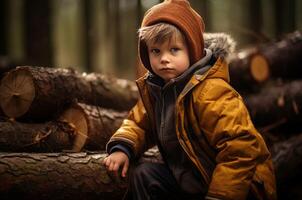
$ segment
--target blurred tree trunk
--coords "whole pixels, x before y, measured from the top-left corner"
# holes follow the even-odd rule
[[[302,1],[300,0],[295,0],[295,11],[294,9],[295,13],[295,29],[298,30],[302,30],[302,11],[301,13],[302,9]]]
[[[7,12],[7,8],[8,0],[4,0],[0,1],[0,30],[6,30],[7,28],[6,23],[7,23],[6,19],[8,14]],[[6,32],[4,31],[0,31],[0,56],[6,55],[7,53],[6,35]],[[1,60],[0,61],[0,67],[1,65]],[[1,59],[1,56],[0,58]]]
[[[260,93],[254,94],[249,95],[244,98],[246,105],[250,113],[252,119],[256,126],[266,126],[283,120],[288,121],[292,121],[294,120],[301,121],[301,114],[302,90],[302,80],[292,81],[292,82],[281,85],[276,86],[276,83],[271,86],[267,85],[267,87],[264,87]]]
[[[255,42],[260,40],[258,32],[259,22],[260,18],[259,12],[260,2],[259,0],[238,0],[228,1],[212,0],[208,2],[209,18],[209,24],[205,26],[210,28],[210,32],[227,32],[231,34],[238,43],[239,48],[251,43]]]
[[[106,26],[104,27],[106,30],[106,39],[107,43],[106,47],[109,55],[111,61],[111,65],[109,66],[105,66],[106,68],[106,72],[108,73],[115,74],[119,72],[116,69],[120,59],[119,56],[118,44],[120,43],[118,35],[119,28],[119,8],[118,10],[119,1],[115,0],[114,1],[110,0],[106,0],[106,3],[105,1],[107,11],[106,12]]]
[[[26,31],[25,35],[26,49],[26,60],[27,64],[34,65],[42,65],[47,66],[51,65],[51,51],[50,28],[50,18],[51,20],[50,13],[50,0],[42,0],[44,1],[36,0],[26,0],[25,7],[26,13],[25,17],[26,21]]]
[[[135,78],[135,74],[137,49],[137,22],[138,18],[136,8],[137,10],[137,0],[123,0],[125,1],[120,1],[119,6],[119,11],[118,20],[119,24],[118,29],[119,44],[116,45],[119,50],[119,55],[117,68],[120,77],[124,77],[132,80]]]
[[[262,0],[261,3],[261,15],[262,17],[260,31],[261,29],[261,32],[267,40],[270,40],[276,37],[276,12],[278,12],[276,9],[276,1],[274,0]]]
[[[295,30],[295,12],[293,12],[293,8],[295,8],[295,0],[285,0],[287,1],[281,0],[276,0],[276,8],[278,12],[276,12],[276,20],[277,22],[276,27],[279,33],[278,35],[280,35],[282,33],[286,33],[291,32]],[[301,12],[301,11],[302,10],[298,11]]]
[[[276,175],[278,196],[279,199],[302,199],[301,183],[302,185],[302,171],[301,173],[302,162],[301,158],[302,154],[302,134],[300,133],[292,136],[288,139],[274,144],[271,149],[272,157],[274,165]]]
[[[7,1],[7,17],[6,28],[2,30],[7,32],[6,33],[8,54],[8,55],[12,60],[17,62],[20,61],[24,60],[26,56],[25,47],[25,28],[26,26],[24,18],[25,14],[25,0],[9,0],[11,1]]]
[[[89,56],[88,58],[90,61],[91,66],[90,67],[92,71],[97,72],[108,73],[113,72],[113,68],[115,60],[113,59],[114,54],[112,51],[112,47],[109,33],[108,28],[112,21],[108,17],[108,3],[107,5],[108,0],[88,0],[88,7],[89,11],[88,16],[88,46]]]
[[[86,42],[84,31],[86,31],[84,20],[84,1],[78,0],[52,0],[51,3],[52,19],[51,24],[53,47],[54,66],[58,66],[71,67],[75,68],[80,71],[86,71],[86,55],[85,50],[86,52],[85,40]]]
[[[198,12],[203,19],[205,23],[206,30],[207,32],[208,27],[208,25],[207,27],[209,20],[208,22],[209,18],[208,15],[209,15],[207,7],[207,0],[191,0],[190,3],[193,8]]]

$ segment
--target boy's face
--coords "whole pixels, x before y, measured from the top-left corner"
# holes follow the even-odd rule
[[[148,48],[148,51],[151,67],[154,73],[155,73],[167,82],[171,79],[176,78],[189,68],[190,64],[188,47],[184,39],[180,36],[173,36],[172,38],[167,40],[162,43],[153,43],[151,42],[147,44]]]

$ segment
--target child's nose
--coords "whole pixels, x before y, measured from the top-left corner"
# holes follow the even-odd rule
[[[170,59],[168,53],[163,53],[161,57],[161,63],[166,63],[170,62]]]

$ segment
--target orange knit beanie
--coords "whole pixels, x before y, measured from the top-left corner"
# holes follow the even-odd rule
[[[190,56],[190,63],[193,64],[199,60],[204,56],[204,43],[203,36],[204,28],[204,23],[202,18],[196,11],[191,8],[190,3],[186,0],[165,0],[164,2],[156,5],[150,8],[145,14],[141,27],[149,26],[161,22],[165,22],[174,25],[181,30],[184,35],[186,39],[189,50]],[[148,55],[147,48],[146,44],[140,40],[138,45],[139,51],[139,55],[142,62],[145,67],[150,70],[151,68]]]

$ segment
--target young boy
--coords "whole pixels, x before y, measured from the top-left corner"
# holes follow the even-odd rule
[[[104,159],[104,163],[108,170],[116,173],[121,168],[123,177],[125,177],[129,166],[129,161],[138,158],[150,147],[157,145],[165,163],[142,163],[136,166],[130,174],[130,189],[133,199],[206,199],[210,200],[219,199],[237,200],[246,199],[276,199],[275,182],[270,154],[263,139],[253,126],[247,110],[240,96],[229,84],[228,68],[225,59],[226,50],[218,47],[215,43],[207,44],[211,49],[205,48],[203,37],[204,25],[202,18],[191,8],[189,2],[184,0],[168,0],[153,7],[146,12],[139,33],[139,54],[143,65],[149,72],[137,81],[141,97],[137,104],[130,112],[128,117],[106,145],[109,156]],[[224,37],[221,42],[226,42]]]

